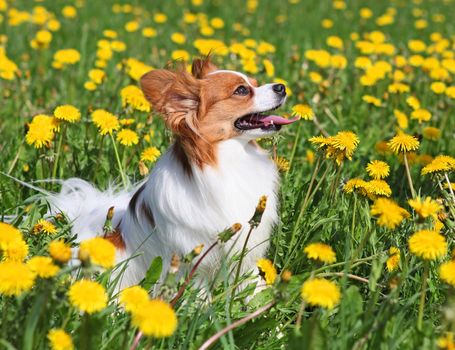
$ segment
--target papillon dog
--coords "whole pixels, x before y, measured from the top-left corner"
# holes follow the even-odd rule
[[[267,203],[260,225],[251,233],[242,267],[242,273],[254,270],[257,260],[265,255],[273,226],[278,220],[277,196],[279,177],[276,166],[268,153],[259,147],[255,140],[273,135],[284,125],[295,121],[267,113],[280,107],[286,101],[286,89],[283,84],[272,83],[259,86],[256,80],[239,72],[219,69],[208,59],[195,59],[192,66],[192,75],[184,69],[159,69],[148,72],[140,79],[142,90],[155,111],[161,115],[166,125],[174,135],[174,143],[156,163],[147,179],[130,191],[117,192],[111,191],[101,192],[85,181],[78,179],[69,179],[64,182],[61,192],[51,200],[53,208],[66,213],[73,223],[73,232],[77,233],[79,241],[101,234],[108,207],[115,206],[113,222],[116,231],[107,237],[117,247],[117,262],[129,259],[121,281],[121,288],[135,284],[143,279],[152,260],[159,255],[163,258],[163,268],[169,267],[173,253],[183,256],[200,244],[204,244],[206,249],[216,240],[219,233],[235,223],[242,223],[242,229],[226,244],[217,246],[202,262],[197,274],[208,281],[216,274],[224,259],[241,251],[249,228],[248,222],[254,213],[261,195],[267,196]]]

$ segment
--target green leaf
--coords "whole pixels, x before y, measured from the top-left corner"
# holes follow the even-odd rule
[[[150,290],[153,285],[159,280],[162,270],[163,264],[162,259],[159,255],[158,257],[154,258],[149,267],[146,274],[145,278],[140,283],[143,288],[147,290]]]

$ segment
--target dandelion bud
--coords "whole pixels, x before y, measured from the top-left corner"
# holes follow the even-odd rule
[[[291,271],[290,271],[286,269],[282,271],[281,276],[281,281],[286,282],[284,283],[288,283],[290,280],[292,276],[292,275]]]
[[[180,258],[177,254],[173,253],[171,260],[170,266],[171,266],[169,271],[174,274],[178,272],[180,265]]]
[[[218,234],[218,237],[219,241],[224,243],[226,242],[243,227],[242,226],[240,223],[235,223],[230,227]]]
[[[260,197],[258,204],[252,218],[250,219],[249,224],[254,227],[256,227],[260,224],[262,217],[263,214],[266,208],[267,198],[268,197],[264,195]]]
[[[147,167],[143,161],[139,161],[138,165],[139,169],[139,171],[140,175],[144,177],[148,175],[149,171],[148,167]]]
[[[184,259],[183,259],[185,263],[189,263],[197,256],[201,253],[204,247],[204,244],[201,244],[194,248],[191,252],[186,255],[185,255]]]
[[[109,208],[107,213],[105,222],[103,228],[103,232],[106,234],[110,233],[114,231],[112,224],[112,219],[114,215],[114,208],[113,206]]]

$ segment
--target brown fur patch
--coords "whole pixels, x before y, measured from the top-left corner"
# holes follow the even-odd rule
[[[120,231],[118,226],[113,232],[105,234],[103,238],[104,238],[112,243],[116,248],[120,250],[124,250],[126,246]]]

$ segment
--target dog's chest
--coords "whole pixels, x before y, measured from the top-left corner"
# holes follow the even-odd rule
[[[267,209],[264,215],[264,221],[274,222],[276,218],[276,210],[277,172],[275,165],[263,151],[250,144],[236,140],[229,140],[220,144],[218,148],[218,165],[201,169],[193,168],[193,174],[190,178],[180,170],[172,155],[158,166],[157,172],[153,175],[150,183],[154,185],[152,191],[154,197],[159,200],[153,206],[157,213],[157,221],[163,220],[163,224],[169,228],[169,222],[174,223],[174,229],[180,227],[185,230],[198,231],[208,234],[217,232],[237,222],[244,224],[251,218],[259,199],[263,194],[268,197]]]

